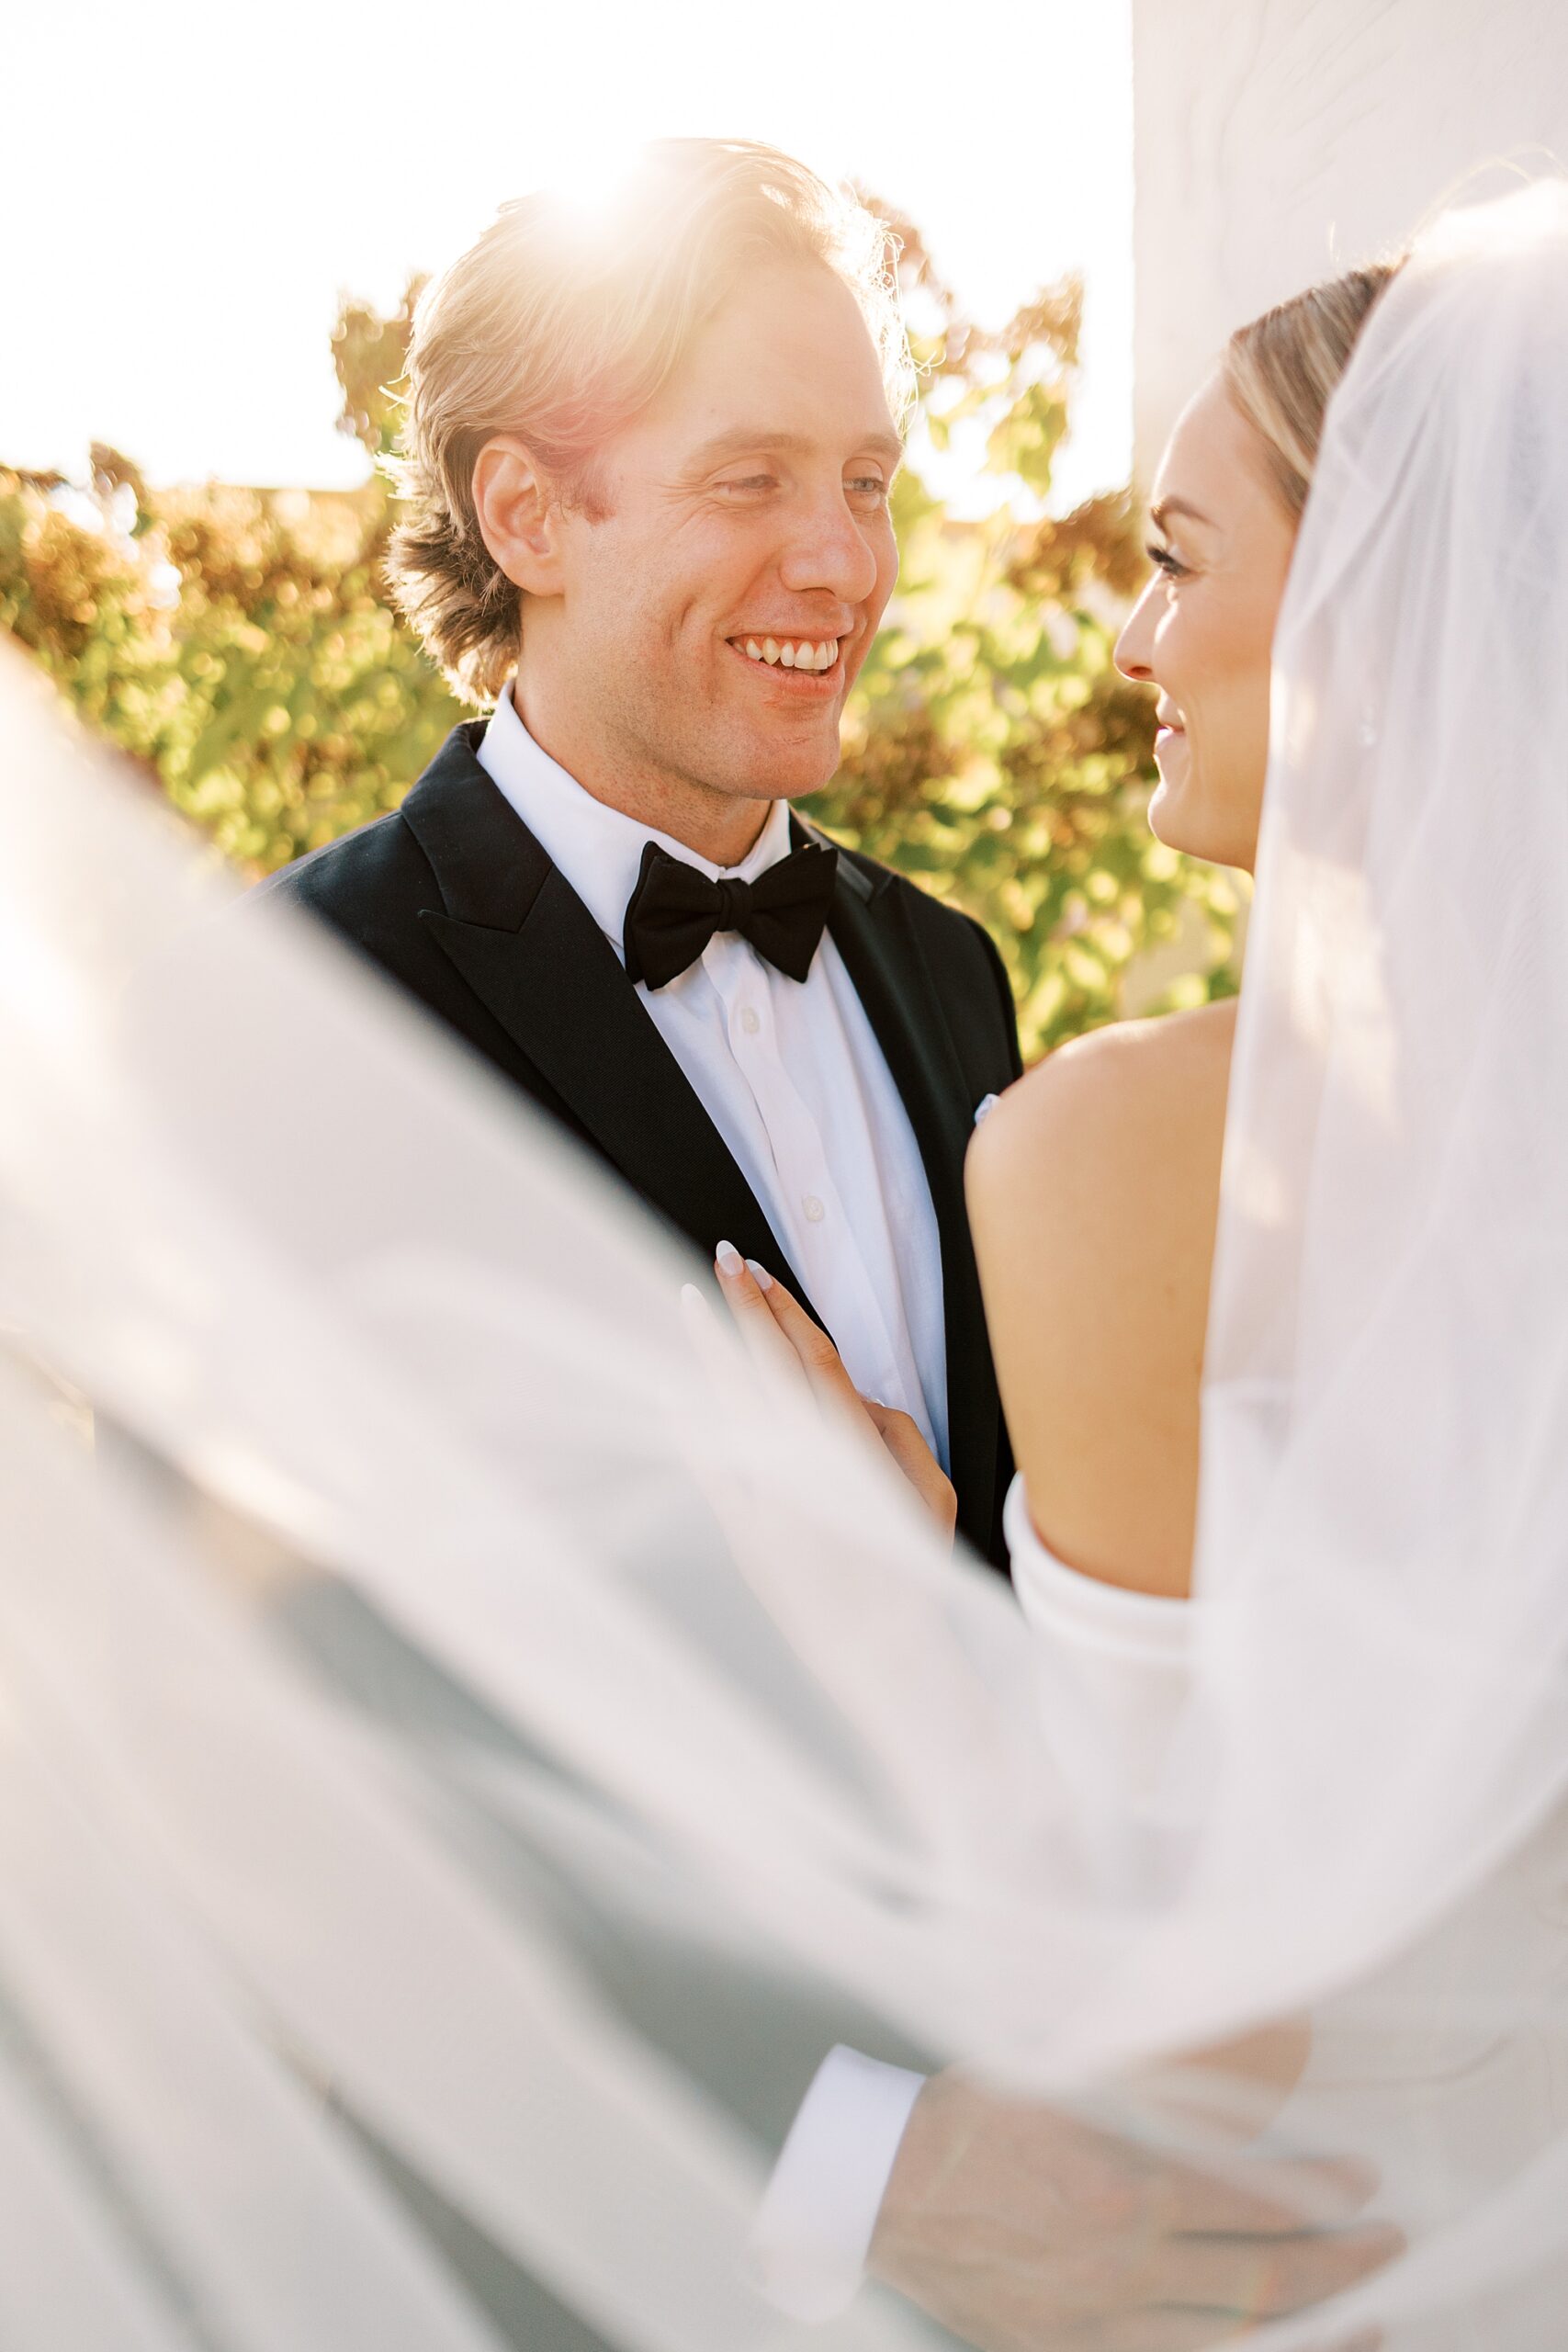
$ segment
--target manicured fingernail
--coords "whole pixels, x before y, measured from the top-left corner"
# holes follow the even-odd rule
[[[773,1278],[761,1263],[754,1260],[746,1260],[746,1265],[760,1288],[766,1292],[773,1286]]]
[[[743,1259],[731,1242],[722,1239],[716,1250],[716,1260],[720,1274],[726,1279],[733,1281],[739,1277],[743,1269]]]

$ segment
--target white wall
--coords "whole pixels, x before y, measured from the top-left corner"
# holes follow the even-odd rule
[[[1505,155],[1568,167],[1568,0],[1134,0],[1134,424],[1136,476],[1146,486],[1171,422],[1234,326],[1314,280],[1404,239],[1428,209],[1477,164]]]

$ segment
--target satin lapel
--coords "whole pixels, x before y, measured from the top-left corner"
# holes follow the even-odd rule
[[[924,957],[909,931],[899,893],[886,881],[874,881],[841,858],[829,928],[904,1102],[922,1158],[941,1235],[946,1347],[950,1458],[963,1532],[984,1555],[991,1544],[1000,1410],[968,1223],[962,1172],[975,1110],[947,1023]]]
[[[798,1290],[798,1283],[749,1185],[592,917],[472,755],[483,725],[458,729],[402,808],[441,884],[445,907],[422,912],[421,919],[468,986],[632,1186],[707,1253],[725,1238]]]

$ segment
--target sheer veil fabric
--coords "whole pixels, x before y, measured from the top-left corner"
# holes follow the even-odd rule
[[[1568,188],[1551,181],[1439,220],[1377,310],[1333,408],[1280,628],[1265,838],[1236,1055],[1209,1358],[1190,1687],[1149,1801],[1125,1815],[1079,1801],[1096,1736],[994,1577],[941,1557],[896,1481],[678,1306],[691,1267],[625,1195],[337,949],[225,894],[141,792],[60,724],[39,682],[6,666],[0,801],[0,2340],[22,2352],[413,2352],[502,2346],[730,2352],[792,2334],[748,2283],[746,2232],[797,2098],[832,2041],[986,2077],[1222,2165],[1247,2136],[1373,2161],[1410,2252],[1331,2313],[1259,2330],[1259,2342],[1321,2346],[1370,2324],[1397,2345],[1553,2347],[1568,2300]],[[1299,2083],[1263,2096],[1212,2052],[1265,2021],[1307,2017],[1312,2052]],[[933,2341],[915,2310],[873,2290],[813,2338],[851,2352]]]

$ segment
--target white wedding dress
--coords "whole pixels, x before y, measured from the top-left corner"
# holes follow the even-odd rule
[[[278,924],[216,920],[210,868],[7,667],[0,782],[0,2340],[10,2352],[737,2352],[791,2340],[746,2267],[754,2212],[805,2086],[835,2041],[924,2072],[951,2064],[1233,2174],[1255,2138],[1373,2162],[1410,2251],[1334,2308],[1258,2332],[1263,2352],[1382,2329],[1390,2346],[1559,2352],[1568,2293],[1562,1824],[1568,1747],[1568,190],[1551,183],[1438,222],[1372,319],[1332,412],[1279,632],[1268,805],[1233,1084],[1206,1380],[1196,1600],[1179,1616],[1071,1580],[1012,1515],[1024,1615],[987,1571],[942,1557],[897,1481],[676,1307],[689,1266],[608,1181],[329,944]],[[1220,2045],[1308,2015],[1309,2064],[1280,2113],[1253,2113]],[[811,2336],[834,2352],[931,2345],[919,2313],[873,2290]]]
[[[1453,1909],[1441,1928],[1341,1996],[1314,2004],[1306,2064],[1271,2128],[1306,2146],[1330,2146],[1354,2111],[1358,2151],[1371,2157],[1386,2185],[1377,2208],[1417,2243],[1449,2226],[1568,2132],[1568,1805],[1559,1804],[1470,1901]],[[1073,1570],[1049,1550],[1031,1521],[1021,1477],[1009,1496],[1005,1521],[1012,1571],[1023,1611],[1042,1645],[1042,1726],[1055,1763],[1072,1777],[1086,1807],[1100,1809],[1108,1850],[1121,1838],[1131,1901],[1139,1899],[1138,1873],[1160,1852],[1162,1772],[1188,1692],[1201,1601],[1187,1602],[1109,1585]],[[1461,2003],[1453,1997],[1460,1984],[1486,1990]]]

